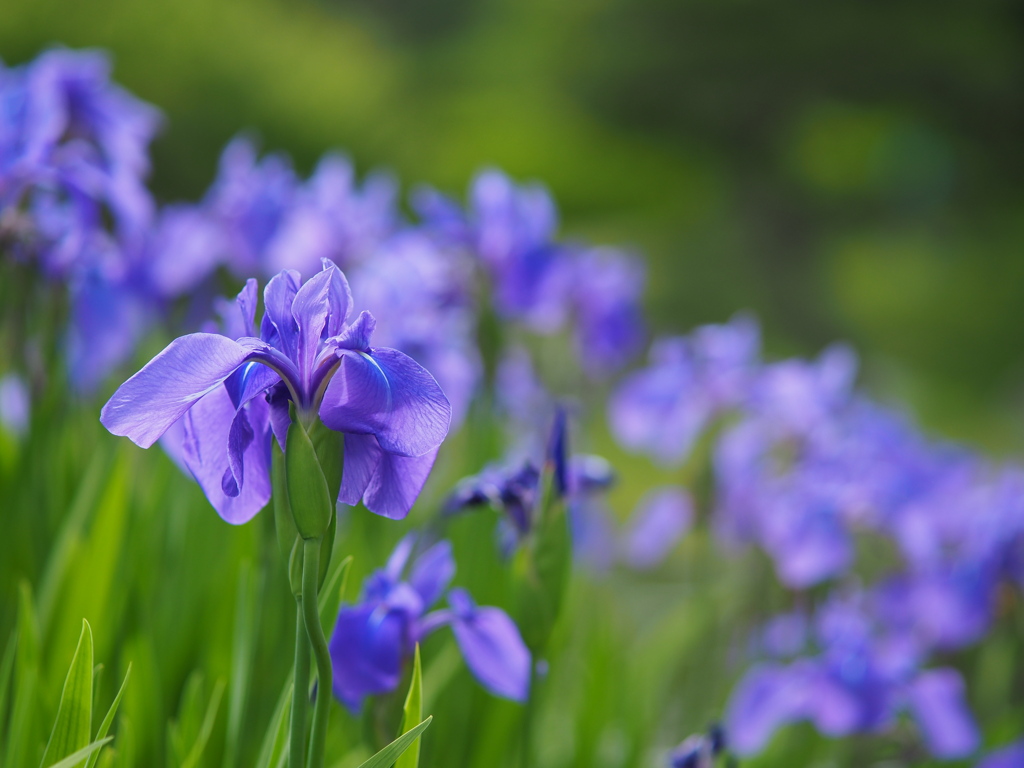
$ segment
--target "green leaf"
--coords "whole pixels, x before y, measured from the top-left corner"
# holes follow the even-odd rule
[[[49,625],[59,589],[63,582],[67,569],[74,561],[74,553],[81,544],[82,532],[89,515],[96,507],[96,501],[108,462],[107,451],[97,446],[85,475],[76,492],[73,501],[61,526],[56,540],[50,549],[38,592],[39,622],[44,634]]]
[[[226,685],[223,680],[218,680],[210,700],[203,722],[196,739],[186,758],[181,762],[181,768],[194,768],[199,763],[212,731],[219,707]]]
[[[240,570],[235,615],[235,622],[232,652],[230,687],[228,697],[228,708],[227,729],[223,763],[224,768],[234,768],[238,759],[241,729],[249,689],[250,673],[255,644],[258,608],[257,596],[261,593],[260,582],[254,578],[252,565],[245,561]]]
[[[408,693],[405,702],[402,728],[403,732],[411,731],[422,718],[422,676],[419,643],[415,647],[413,673]],[[396,768],[418,768],[420,753],[420,743],[418,739],[414,744],[407,749],[399,758],[396,764]]]
[[[334,504],[312,440],[301,423],[294,420],[289,426],[286,440],[285,461],[285,481],[289,504],[297,530],[304,539],[313,539],[322,536],[330,525],[334,509]]]
[[[113,740],[113,737],[106,737],[106,738],[96,741],[68,756],[58,762],[45,767],[47,768],[73,768],[79,765],[91,755],[101,749]]]
[[[433,717],[428,718],[392,742],[370,758],[361,764],[358,768],[390,768],[395,762],[429,725]]]
[[[255,768],[274,768],[278,763],[288,752],[289,736],[288,727],[293,684],[289,678],[280,696],[264,738]]]
[[[131,662],[129,664],[126,675],[119,690],[105,716],[100,726],[96,735],[96,740],[101,740],[106,736],[111,726],[131,674]],[[100,756],[100,752],[96,751],[89,759],[86,768],[94,768]]]
[[[91,737],[93,668],[93,639],[90,624],[83,619],[79,642],[66,678],[55,723],[42,760],[43,766],[65,757],[89,745]]]
[[[17,633],[17,651],[14,670],[13,702],[4,765],[21,767],[34,762],[37,753],[30,755],[36,748],[37,738],[40,742],[45,734],[38,733],[40,725],[38,721],[40,691],[39,674],[40,640],[39,629],[32,601],[31,590],[27,582],[22,581],[19,587],[18,622]]]
[[[6,723],[7,707],[9,699],[7,695],[7,690],[12,672],[17,644],[17,636],[15,632],[12,632],[7,644],[2,661],[0,661],[0,741],[4,741],[4,727]]]

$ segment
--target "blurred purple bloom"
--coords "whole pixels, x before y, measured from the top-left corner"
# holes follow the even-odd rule
[[[1024,768],[1024,739],[989,754],[977,764],[976,768]]]
[[[574,254],[572,291],[576,315],[576,342],[579,356],[585,369],[590,373],[603,374],[620,368],[631,361],[641,349],[645,339],[645,324],[642,306],[642,298],[645,285],[645,271],[643,263],[639,258],[610,249],[595,248]]]
[[[6,430],[18,436],[24,435],[28,429],[31,404],[28,388],[23,378],[15,374],[6,374],[0,378],[0,425]]]
[[[692,525],[694,514],[692,500],[687,490],[680,486],[670,486],[648,491],[632,515],[622,543],[624,560],[631,566],[640,569],[654,568],[673,550]]]
[[[609,419],[616,438],[627,449],[647,452],[664,463],[673,464],[683,461],[688,455],[695,441],[721,411],[739,405],[749,394],[758,360],[759,339],[757,326],[748,318],[740,316],[721,326],[704,326],[688,338],[669,338],[656,341],[650,350],[650,366],[625,378],[609,402]]]
[[[103,209],[111,213],[119,240],[128,245],[141,236],[152,215],[152,202],[143,182],[148,170],[148,146],[160,122],[157,111],[111,83],[109,59],[100,52],[55,49],[17,70],[0,70],[0,209],[23,206],[31,212],[36,232],[37,252],[47,273],[58,276],[77,266],[83,255],[81,247],[103,228]]]
[[[972,753],[979,745],[980,735],[976,724],[966,705],[963,679],[958,672],[950,669],[937,669],[923,672],[909,688],[909,705],[932,755],[945,759],[962,758]]]
[[[355,505],[361,498],[370,510],[389,517],[404,517],[421,489],[449,425],[450,406],[428,371],[395,349],[369,347],[375,319],[366,311],[348,325],[352,302],[346,278],[331,262],[324,262],[323,270],[303,285],[298,272],[281,272],[266,285],[259,337],[255,336],[256,281],[250,280],[237,299],[236,339],[216,333],[199,333],[179,338],[118,389],[103,410],[101,420],[112,433],[127,436],[142,447],[148,447],[179,419],[185,418],[185,461],[217,510],[228,522],[244,523],[265,505],[270,493],[268,468],[271,430],[283,447],[289,419],[288,400],[302,413],[318,413],[327,427],[345,433],[345,462],[339,501]]]
[[[400,681],[402,665],[412,654],[416,643],[441,626],[450,625],[468,666],[483,686],[496,695],[519,701],[526,700],[530,674],[530,656],[513,621],[501,609],[477,606],[463,589],[454,589],[448,595],[449,608],[426,613],[446,592],[455,570],[450,543],[438,542],[414,559],[407,580],[402,579],[416,540],[411,534],[398,543],[385,568],[375,572],[365,582],[360,604],[341,608],[330,642],[334,671],[334,693],[352,711],[358,710],[366,696],[387,693],[395,689]]]
[[[434,242],[420,233],[406,232],[382,242],[376,248],[372,257],[359,262],[349,273],[354,292],[359,298],[359,308],[365,308],[379,318],[376,335],[385,344],[400,349],[431,370],[452,403],[454,426],[461,423],[478,388],[482,377],[482,364],[475,336],[476,312],[471,300],[470,277],[467,264],[455,254],[442,252]]]

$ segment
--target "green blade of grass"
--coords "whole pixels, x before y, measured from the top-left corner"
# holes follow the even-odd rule
[[[412,744],[429,725],[433,717],[428,718],[392,742],[360,765],[359,768],[390,768],[395,762]]]
[[[291,698],[293,687],[292,681],[289,679],[283,689],[268,728],[256,763],[255,768],[272,768],[277,765],[280,759],[287,754],[288,740],[288,728]]]
[[[419,643],[415,647],[413,671],[409,689],[405,702],[402,729],[403,733],[411,731],[417,723],[422,722],[422,676]],[[420,753],[420,742],[418,739],[397,759],[396,768],[418,768]]]
[[[131,674],[131,664],[129,664],[126,674],[121,686],[104,718],[96,735],[96,741],[103,739],[107,734],[110,728]],[[98,751],[90,756],[85,768],[94,768],[99,758],[100,752]]]
[[[42,765],[47,765],[74,753],[90,744],[91,732],[93,671],[93,639],[90,624],[83,619],[79,642],[66,678],[59,705],[56,720],[43,756]]]
[[[101,749],[113,740],[113,737],[108,737],[94,742],[55,763],[44,768],[72,768],[79,765],[91,755]]]

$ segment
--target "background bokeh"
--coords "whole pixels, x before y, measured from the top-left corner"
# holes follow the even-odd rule
[[[649,260],[648,309],[656,332],[682,332],[750,308],[762,321],[770,357],[813,354],[835,339],[850,341],[861,356],[865,387],[882,401],[906,403],[927,429],[1008,456],[1024,450],[1024,147],[1024,4],[1007,0],[859,2],[719,0],[419,0],[5,0],[0,11],[0,56],[9,66],[28,61],[50,44],[109,49],[116,81],[163,111],[166,124],[153,149],[152,187],[159,201],[198,200],[213,179],[224,143],[241,131],[254,133],[264,150],[285,150],[304,174],[331,148],[348,152],[360,170],[392,170],[406,189],[423,182],[462,197],[472,173],[489,164],[548,185],[561,208],[565,235],[634,248]],[[52,670],[38,708],[52,713],[83,613],[93,618],[98,659],[117,657],[100,688],[107,702],[131,658],[134,680],[125,697],[123,738],[141,755],[162,754],[177,765],[176,745],[193,741],[215,680],[231,676],[241,626],[259,627],[259,640],[251,650],[251,722],[268,722],[290,660],[274,656],[291,644],[290,598],[280,577],[269,514],[238,530],[217,520],[197,488],[156,451],[145,454],[103,432],[94,412],[52,397],[37,407],[24,456],[50,457],[25,469],[10,446],[0,445],[0,488],[14,515],[0,550],[0,628],[14,627],[19,578],[30,576]],[[766,559],[725,565],[706,535],[697,534],[667,574],[578,583],[559,645],[566,649],[538,735],[544,765],[641,765],[640,742],[669,746],[717,715],[738,673],[734,640],[768,592]],[[451,646],[437,643],[427,673],[427,692],[458,686],[427,740],[424,764],[493,766],[518,725],[516,705],[494,700],[473,684]],[[1005,671],[1021,669],[1019,614],[980,654],[956,659],[971,675],[973,699],[993,741],[1018,736],[1018,712],[1003,706],[1017,683]],[[837,745],[800,725],[788,731],[758,765],[865,765],[865,756],[892,757],[851,738]],[[452,530],[462,578],[475,577],[479,600],[499,602],[500,567],[477,542],[490,539],[492,519],[467,518]],[[608,452],[624,479],[615,500],[626,511],[650,483],[665,479],[646,460],[617,453],[601,424],[592,424],[587,448]],[[360,551],[349,590],[383,560],[400,531],[366,514],[352,520],[351,540]],[[435,503],[479,451],[490,459],[501,450],[457,437],[426,502]],[[364,725],[337,717],[340,741],[356,742]],[[211,754],[228,739],[218,725]]]
[[[119,82],[165,111],[166,127],[155,147],[154,189],[162,200],[197,199],[211,181],[223,143],[241,130],[255,131],[265,149],[286,149],[304,171],[328,148],[345,148],[362,168],[389,167],[406,183],[421,181],[461,194],[472,172],[487,164],[548,183],[564,211],[566,233],[638,247],[650,259],[650,309],[659,330],[679,330],[751,307],[763,320],[769,340],[778,350],[809,352],[838,337],[854,343],[879,394],[909,398],[927,426],[1001,450],[1022,445],[1020,419],[1004,419],[1007,408],[1021,409],[1023,328],[1018,301],[1024,290],[1024,165],[1024,11],[1012,0],[825,4],[802,0],[714,2],[710,0],[602,0],[585,3],[508,0],[274,2],[270,0],[94,0],[7,0],[0,29],[0,54],[10,64],[26,61],[49,43],[109,48]]]

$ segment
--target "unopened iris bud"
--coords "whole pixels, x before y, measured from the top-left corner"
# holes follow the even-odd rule
[[[300,421],[293,421],[289,426],[286,443],[285,458],[286,487],[293,520],[300,535],[305,539],[313,539],[322,536],[330,526],[334,506],[332,502],[328,484],[310,436]]]

